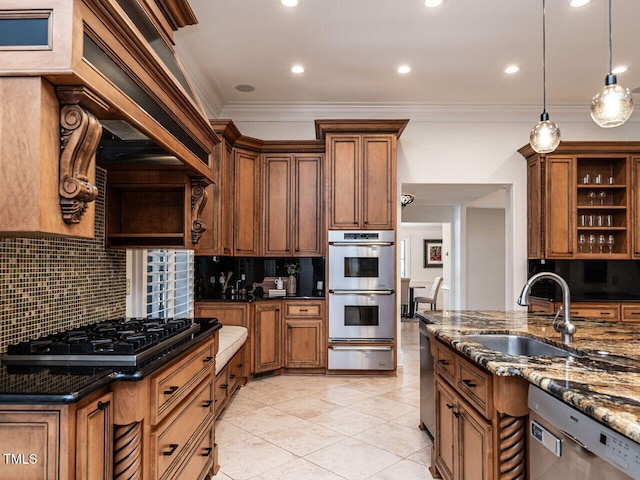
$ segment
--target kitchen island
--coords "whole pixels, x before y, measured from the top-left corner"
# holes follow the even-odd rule
[[[465,334],[486,333],[491,334],[514,333],[541,339],[560,346],[560,334],[553,330],[553,315],[536,314],[508,311],[452,311],[448,312],[423,312],[416,315],[428,320],[427,329],[438,339],[497,376],[516,376],[521,377],[589,416],[601,422],[636,442],[640,443],[640,330],[632,325],[585,319],[572,319],[577,327],[573,345],[567,348],[578,355],[567,357],[527,357],[502,354],[465,339]]]

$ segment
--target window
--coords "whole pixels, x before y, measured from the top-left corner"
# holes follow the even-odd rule
[[[408,277],[410,273],[409,270],[409,264],[408,251],[409,243],[408,239],[402,239],[400,242],[400,257],[399,261],[400,267],[400,277]]]
[[[193,311],[194,285],[194,256],[192,250],[153,249],[155,250],[127,250],[127,280],[128,284],[127,301],[127,316],[153,318],[178,318],[191,316]]]

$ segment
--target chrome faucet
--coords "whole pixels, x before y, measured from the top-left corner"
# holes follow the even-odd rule
[[[557,312],[553,322],[554,329],[561,334],[563,343],[570,345],[573,340],[573,336],[576,330],[576,326],[570,322],[570,293],[568,283],[560,276],[551,272],[540,272],[529,278],[522,291],[517,301],[518,305],[525,306],[528,304],[530,290],[535,283],[542,279],[548,279],[553,280],[559,284],[561,288],[563,296],[563,304]],[[560,313],[563,313],[563,323],[558,321]]]

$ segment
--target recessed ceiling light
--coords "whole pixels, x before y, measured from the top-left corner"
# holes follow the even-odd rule
[[[304,72],[304,67],[301,65],[294,65],[291,69],[292,72],[298,74],[300,74]]]
[[[592,0],[570,0],[568,4],[572,7],[581,7],[587,5]]]
[[[298,5],[298,0],[281,0],[281,4],[287,7],[294,7]]]
[[[398,66],[397,72],[401,74],[406,74],[410,72],[411,71],[411,67],[407,65],[403,65],[399,67]]]
[[[443,4],[445,0],[425,0],[425,6],[430,8],[437,7]]]
[[[255,89],[255,87],[251,85],[245,84],[238,84],[240,85],[236,85],[235,89],[241,92],[245,92],[245,93],[254,91]]]
[[[511,65],[507,67],[506,67],[504,71],[504,72],[508,74],[512,74],[517,73],[520,69],[520,67],[516,65]]]
[[[616,74],[618,74],[626,72],[628,68],[625,66],[621,65],[613,69],[611,73]]]

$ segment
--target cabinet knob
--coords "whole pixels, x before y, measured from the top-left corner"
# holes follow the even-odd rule
[[[468,387],[473,388],[477,386],[472,380],[467,380],[463,379],[462,382]]]
[[[169,447],[169,451],[163,453],[164,456],[169,456],[173,455],[173,454],[179,446],[179,444],[170,444]]]
[[[174,393],[180,388],[177,386],[172,386],[168,388],[170,389],[164,391],[163,393],[166,395],[170,395]]]

